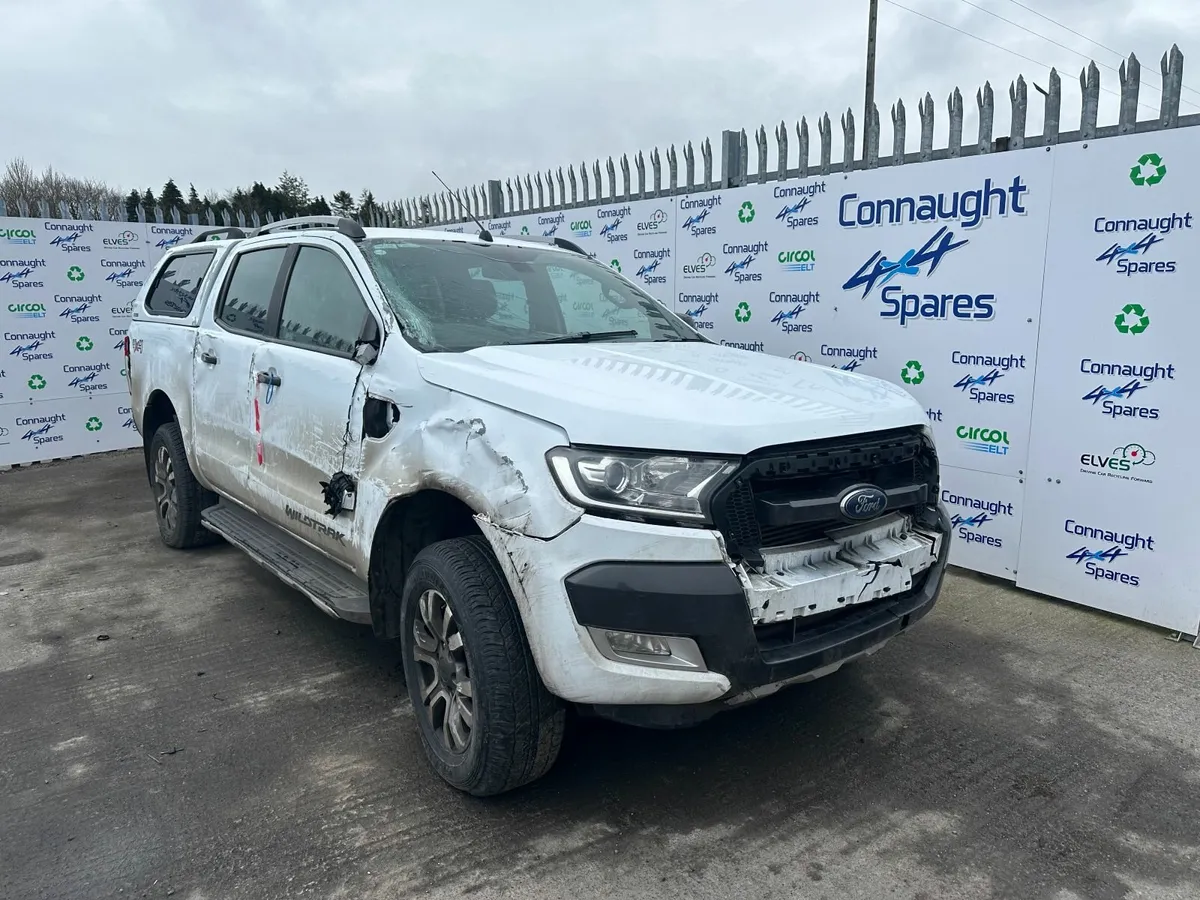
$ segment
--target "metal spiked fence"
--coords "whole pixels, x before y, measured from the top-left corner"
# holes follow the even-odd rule
[[[1200,124],[1200,114],[1180,116],[1184,57],[1176,44],[1160,58],[1161,98],[1158,118],[1138,121],[1141,64],[1132,52],[1119,68],[1120,100],[1116,124],[1098,124],[1101,75],[1094,60],[1079,74],[1082,102],[1079,129],[1061,132],[1062,84],[1057,69],[1050,70],[1047,90],[1033,85],[1045,98],[1042,133],[1028,137],[1029,90],[1023,75],[1010,84],[1011,124],[1008,136],[994,137],[995,97],[989,81],[975,93],[979,116],[977,141],[963,144],[964,100],[957,87],[947,97],[949,124],[947,146],[934,148],[935,104],[929,92],[916,105],[920,124],[919,149],[908,152],[907,110],[901,98],[891,106],[893,141],[891,155],[881,158],[879,108],[874,105],[866,123],[865,153],[856,157],[856,120],[851,108],[841,115],[842,160],[833,161],[833,128],[828,112],[817,119],[818,159],[810,160],[810,128],[804,116],[795,125],[796,153],[791,152],[791,132],[785,120],[774,128],[775,164],[769,163],[770,138],[764,125],[755,130],[756,168],[749,173],[750,143],[746,130],[724,130],[720,142],[720,172],[715,178],[713,145],[707,137],[699,144],[701,177],[697,178],[696,151],[690,141],[682,146],[684,169],[681,181],[678,154],[673,144],[661,155],[657,147],[649,152],[650,182],[647,186],[647,157],[639,150],[631,162],[627,153],[619,156],[620,187],[614,157],[581,164],[501,180],[494,179],[459,190],[428,194],[379,205],[366,216],[354,216],[362,225],[423,227],[524,213],[546,212],[598,204],[708,191],[744,185],[1013,150]],[[257,227],[285,217],[239,210],[192,212],[156,207],[149,213],[139,205],[136,221],[162,224]],[[128,218],[124,204],[81,208],[34,199],[17,201],[13,210],[0,199],[0,215],[123,221]],[[664,187],[662,159],[667,161],[667,181]]]
[[[684,168],[682,181],[675,144],[661,155],[657,147],[649,152],[650,181],[647,185],[647,157],[638,151],[631,162],[627,154],[600,162],[584,163],[502,180],[496,179],[458,191],[422,195],[399,203],[405,222],[418,225],[438,225],[517,214],[547,212],[585,206],[715,190],[744,185],[1028,148],[1200,124],[1200,114],[1180,117],[1184,57],[1176,44],[1161,57],[1162,96],[1158,118],[1138,121],[1141,65],[1134,53],[1121,63],[1118,121],[1112,125],[1099,125],[1100,69],[1093,60],[1080,74],[1082,105],[1079,129],[1068,132],[1061,131],[1062,83],[1056,68],[1050,71],[1047,90],[1034,85],[1045,99],[1041,134],[1028,136],[1029,84],[1022,75],[1010,84],[1011,124],[1008,136],[994,137],[995,95],[989,82],[975,92],[979,115],[977,141],[963,144],[964,100],[958,87],[946,98],[949,123],[947,146],[934,149],[935,103],[928,92],[917,105],[920,126],[919,149],[908,151],[907,111],[902,98],[891,106],[893,139],[891,155],[881,158],[879,107],[873,106],[866,127],[865,153],[856,157],[856,120],[851,108],[841,115],[842,160],[833,160],[833,123],[827,112],[816,121],[818,158],[812,161],[809,123],[803,116],[794,126],[796,150],[791,149],[792,132],[785,120],[774,127],[775,161],[769,161],[771,139],[764,125],[755,130],[756,168],[750,173],[750,140],[745,129],[724,131],[720,141],[720,172],[715,177],[713,145],[706,137],[699,145],[702,172],[697,179],[696,152],[690,140],[682,149]],[[662,159],[667,161],[667,179],[664,187]]]

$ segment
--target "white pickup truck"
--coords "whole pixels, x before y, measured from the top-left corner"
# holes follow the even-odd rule
[[[165,254],[135,302],[126,345],[128,381],[162,539],[177,549],[224,537],[331,615],[400,641],[405,677],[428,760],[446,782],[475,796],[504,792],[544,775],[560,751],[567,705],[626,723],[655,727],[682,726],[871,654],[926,614],[937,600],[949,548],[949,521],[939,499],[939,465],[922,407],[902,390],[877,379],[715,344],[636,285],[568,241],[372,228],[332,217],[287,220],[247,234],[232,228],[205,233]]]

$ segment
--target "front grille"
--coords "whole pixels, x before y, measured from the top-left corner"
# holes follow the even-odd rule
[[[919,428],[906,428],[807,443],[766,448],[755,452],[746,459],[736,476],[713,496],[713,516],[732,556],[756,561],[762,548],[786,546],[819,538],[829,529],[850,523],[838,510],[839,497],[846,489],[858,484],[871,484],[897,498],[897,505],[888,504],[890,511],[934,502],[938,481],[937,460],[932,446]]]

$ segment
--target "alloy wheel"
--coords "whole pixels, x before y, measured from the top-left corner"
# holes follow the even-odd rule
[[[417,664],[420,699],[433,731],[446,750],[455,754],[465,753],[470,746],[474,723],[474,698],[464,639],[452,609],[443,594],[435,589],[427,589],[421,595],[413,626],[413,656]]]
[[[166,447],[161,445],[157,450],[154,462],[154,489],[156,509],[159,518],[172,533],[175,529],[178,519],[178,504],[176,479],[172,459]]]

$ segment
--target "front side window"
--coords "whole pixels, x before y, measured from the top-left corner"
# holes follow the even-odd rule
[[[289,278],[282,305],[279,329],[279,339],[313,348],[347,355],[352,354],[361,334],[367,310],[358,287],[344,264],[334,253],[317,247],[303,246],[299,250]]]
[[[204,278],[215,256],[215,250],[177,255],[167,261],[158,275],[145,301],[146,310],[151,314],[178,317],[187,317],[193,308]]]
[[[535,247],[457,241],[374,238],[362,243],[362,251],[410,342],[425,351],[464,351],[491,345],[587,340],[584,334],[615,341],[660,341],[703,340],[653,297],[594,260],[572,253]],[[622,334],[605,337],[609,331]]]
[[[284,246],[245,252],[238,255],[234,262],[232,271],[227,282],[218,320],[229,329],[257,336],[267,336],[267,316],[276,280],[286,252]]]

